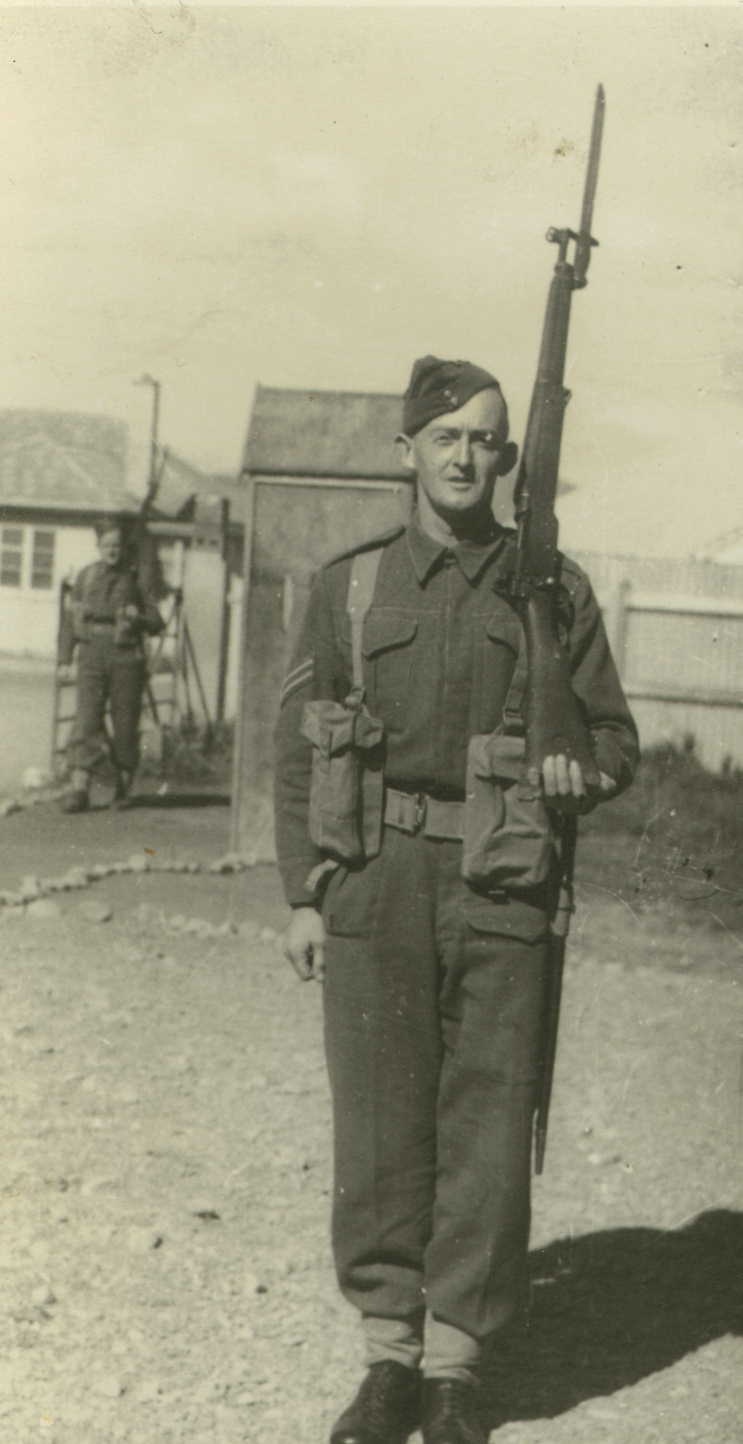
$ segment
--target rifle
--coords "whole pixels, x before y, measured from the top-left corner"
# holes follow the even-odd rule
[[[544,758],[560,754],[579,763],[587,792],[598,789],[600,777],[578,701],[572,691],[569,651],[560,633],[557,608],[560,573],[557,520],[554,512],[564,414],[571,393],[563,386],[572,292],[586,287],[591,248],[599,243],[590,235],[605,107],[603,86],[597,87],[579,230],[549,228],[546,239],[559,248],[549,291],[537,370],[515,490],[516,552],[508,593],[525,629],[528,675],[524,706],[525,742],[525,794],[540,785]],[[573,874],[577,832],[576,817],[566,816],[561,825],[561,877],[559,899],[551,927],[543,1031],[541,1082],[535,1121],[535,1173],[542,1173],[557,1042],[565,950],[573,901]],[[572,261],[567,258],[571,241],[576,243]]]
[[[559,586],[558,525],[554,510],[564,413],[571,393],[563,386],[572,292],[586,287],[591,248],[599,243],[590,235],[605,105],[603,86],[597,88],[579,231],[550,227],[546,239],[559,247],[548,297],[537,370],[515,490],[516,554],[508,592],[525,628],[528,674],[524,713],[526,737],[525,770],[530,787],[539,786],[544,758],[560,754],[579,762],[587,790],[599,788],[599,774],[578,703],[571,689],[568,650],[559,633],[556,607]],[[571,240],[576,243],[572,262],[567,259]]]

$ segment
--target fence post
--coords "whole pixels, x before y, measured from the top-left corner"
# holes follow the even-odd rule
[[[612,592],[607,609],[607,631],[611,649],[620,679],[625,679],[627,624],[632,584],[627,578],[621,578]]]

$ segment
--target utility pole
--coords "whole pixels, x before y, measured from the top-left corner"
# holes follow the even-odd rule
[[[152,377],[149,373],[146,373],[132,383],[136,385],[149,385],[152,389],[152,403],[150,433],[150,450],[147,493],[147,500],[151,501],[157,486],[158,436],[161,387],[160,381]]]
[[[146,385],[152,388],[152,403],[150,425],[149,465],[146,490],[138,516],[135,530],[138,559],[141,574],[157,591],[161,578],[156,543],[149,534],[147,522],[159,485],[161,469],[158,465],[158,440],[161,382],[145,372],[141,377],[133,381],[133,385]]]

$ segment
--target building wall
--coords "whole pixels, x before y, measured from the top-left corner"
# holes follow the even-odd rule
[[[56,656],[60,583],[96,557],[96,535],[92,526],[48,517],[41,512],[31,519],[5,517],[0,525],[0,547],[6,559],[5,580],[0,566],[0,653],[50,659]],[[50,585],[33,585],[33,540],[35,532],[52,533],[54,540],[53,562]],[[11,564],[18,552],[15,542],[18,533],[22,536],[20,581],[15,583],[15,569]]]

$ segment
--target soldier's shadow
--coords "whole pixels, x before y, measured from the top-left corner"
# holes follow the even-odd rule
[[[222,791],[175,791],[162,794],[152,793],[139,793],[131,797],[127,811],[143,809],[154,810],[188,809],[212,807],[225,807],[230,805],[230,793]]]
[[[555,1242],[529,1255],[529,1304],[501,1338],[484,1363],[483,1416],[491,1429],[510,1420],[553,1417],[594,1396],[610,1394],[668,1366],[709,1341],[727,1333],[743,1333],[743,1214],[723,1209],[705,1212],[688,1225],[672,1232],[646,1228],[620,1228]]]

